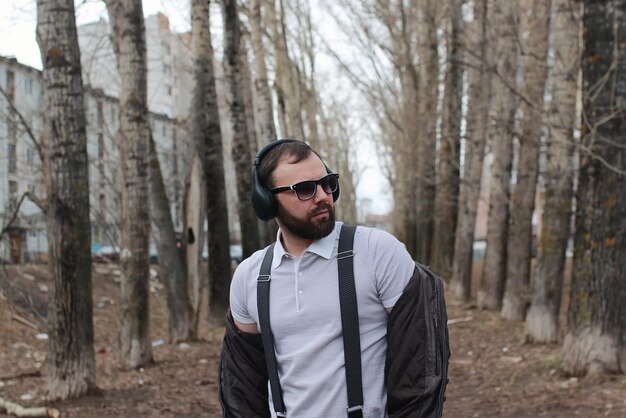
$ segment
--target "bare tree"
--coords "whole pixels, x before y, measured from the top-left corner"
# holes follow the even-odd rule
[[[204,228],[206,207],[206,200],[205,196],[206,188],[203,177],[202,164],[197,152],[194,152],[191,161],[191,165],[185,183],[184,208],[185,219],[184,232],[183,246],[185,254],[185,262],[188,291],[191,308],[191,321],[190,330],[192,339],[198,337],[199,316],[201,305],[202,290],[203,286],[201,265],[205,240]]]
[[[263,25],[261,4],[261,0],[251,0],[251,14],[250,18],[251,32],[251,41],[254,57],[254,66],[255,70],[253,74],[256,97],[255,104],[258,117],[259,134],[260,142],[263,145],[276,138],[276,131],[274,121],[272,98],[269,84],[265,59],[265,48],[263,42]]]
[[[241,33],[236,0],[226,0],[222,2],[224,29],[224,69],[229,89],[229,99],[230,115],[233,133],[233,139],[232,156],[235,167],[237,182],[238,210],[241,227],[243,258],[247,257],[260,247],[257,218],[249,201],[252,189],[250,171],[252,164],[251,149],[245,115],[245,103],[242,93],[243,77],[240,62],[240,51]]]
[[[89,182],[84,93],[73,0],[37,0],[37,37],[43,65],[43,78],[45,89],[45,129],[43,149],[43,158],[47,198],[49,265],[53,284],[48,307],[48,344],[46,373],[48,398],[53,399],[66,399],[97,391],[93,342],[94,336],[91,285],[91,226],[89,216]]]
[[[419,69],[418,88],[419,96],[417,108],[417,115],[410,115],[419,121],[419,127],[417,133],[416,156],[412,166],[416,165],[415,170],[417,177],[415,203],[416,211],[415,215],[414,255],[417,260],[423,263],[430,263],[434,222],[436,139],[436,130],[439,76],[439,61],[437,31],[439,21],[437,1],[433,0],[425,0],[418,3],[418,39]],[[401,15],[403,23],[411,17],[403,12]],[[413,107],[410,111],[415,112]]]
[[[218,107],[214,68],[213,64],[214,54],[211,42],[209,1],[195,0],[192,3],[192,31],[195,89],[190,113],[192,140],[202,164],[205,184],[206,216],[208,228],[208,246],[209,302],[209,315],[212,319],[221,321],[228,306],[228,293],[231,275],[229,251],[230,237],[228,226],[228,214],[226,200],[222,138]],[[202,223],[196,234],[202,234]]]
[[[536,187],[538,172],[540,139],[544,125],[544,94],[548,70],[547,61],[551,0],[527,0],[521,2],[520,21],[522,67],[523,77],[520,92],[525,98],[519,102],[522,118],[520,125],[519,146],[516,182],[511,196],[510,213],[510,222],[508,232],[506,270],[506,281],[501,313],[504,319],[521,321],[525,319],[527,309],[530,303],[530,280],[532,236],[532,215],[535,207]]]
[[[160,274],[165,286],[167,299],[169,318],[168,326],[170,342],[175,343],[188,340],[192,337],[191,322],[191,307],[187,290],[187,279],[181,254],[177,247],[177,242],[169,204],[153,137],[150,135],[149,189],[153,237],[156,242],[159,259],[159,266]]]
[[[569,0],[554,0],[551,24],[552,48],[555,54],[554,61],[550,74],[552,98],[548,112],[548,132],[546,140],[546,166],[544,175],[545,187],[543,202],[543,213],[536,272],[532,302],[526,318],[526,338],[530,341],[545,343],[559,341],[559,315],[563,289],[564,269],[572,215],[573,179],[575,173],[573,131],[576,124],[576,107],[579,73],[580,3]]]
[[[477,298],[479,307],[497,311],[501,308],[504,289],[506,266],[506,245],[509,217],[510,183],[515,114],[517,107],[517,98],[514,92],[516,75],[518,48],[517,2],[490,2],[494,7],[488,10],[489,30],[493,32],[492,41],[496,60],[494,64],[495,75],[492,79],[493,87],[490,111],[493,121],[490,131],[491,145],[494,157],[491,172],[491,187],[487,239],[487,247],[482,279]]]
[[[491,60],[491,48],[488,48],[487,14],[488,0],[474,0],[474,20],[468,27],[466,55],[468,64],[467,76],[468,82],[468,96],[463,173],[460,186],[458,215],[455,238],[455,247],[451,282],[457,296],[462,300],[467,302],[471,297],[472,263],[474,236],[483,164],[483,159],[486,141],[487,122],[491,96],[491,73],[486,69]]]
[[[569,329],[563,345],[563,367],[566,373],[577,375],[626,372],[626,316],[623,311],[626,298],[626,285],[623,262],[626,257],[626,144],[624,133],[624,117],[626,113],[626,83],[623,78],[626,73],[626,52],[623,47],[626,37],[625,0],[613,0],[605,2],[583,1],[583,50],[582,54],[583,106],[582,135],[583,145],[577,194],[576,227],[573,270],[568,321]]]
[[[462,55],[463,23],[462,0],[451,0],[446,3],[446,24],[444,33],[447,51],[447,56],[442,109],[441,135],[439,150],[439,166],[435,202],[431,265],[442,277],[449,279],[452,271],[458,205],[460,174],[460,157],[463,81]]]
[[[149,242],[150,218],[148,189],[150,138],[150,128],[148,118],[147,93],[147,68],[144,20],[141,0],[105,0],[112,30],[113,41],[121,83],[119,102],[120,107],[118,139],[124,183],[122,194],[122,251],[121,255],[122,279],[121,359],[125,367],[137,368],[152,362],[152,354],[149,330]]]

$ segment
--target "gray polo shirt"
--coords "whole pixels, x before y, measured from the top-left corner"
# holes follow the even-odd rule
[[[275,247],[271,275],[270,298],[270,318],[283,397],[288,416],[296,418],[345,418],[347,405],[342,332],[339,300],[336,257],[341,223],[337,222],[330,235],[311,244],[299,260],[285,251],[279,238]],[[364,417],[378,418],[387,417],[384,381],[384,367],[386,347],[387,308],[393,307],[413,273],[414,263],[403,244],[389,233],[372,228],[358,227],[355,234],[354,251],[354,269],[361,337]],[[236,270],[231,284],[230,307],[234,318],[244,324],[259,323],[256,294],[257,278],[265,250],[260,250],[241,263]]]

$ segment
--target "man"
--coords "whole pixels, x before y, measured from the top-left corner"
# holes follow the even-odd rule
[[[334,203],[339,194],[338,175],[330,171],[316,152],[303,142],[294,140],[280,140],[259,151],[255,164],[252,202],[259,217],[265,221],[274,217],[279,227],[271,266],[270,308],[271,330],[280,385],[287,416],[309,418],[346,417],[348,405],[344,362],[344,348],[338,286],[337,248],[342,222],[335,222]],[[379,418],[388,416],[385,380],[388,316],[415,273],[416,265],[402,243],[388,233],[370,228],[358,227],[355,232],[353,265],[360,331],[361,362],[363,403],[361,416]],[[257,298],[257,279],[267,249],[255,253],[239,265],[231,283],[230,306],[235,333],[250,338],[260,332]],[[228,401],[238,380],[248,380],[255,372],[246,371],[246,376],[221,382],[221,397],[226,416],[238,416],[228,404],[242,403]],[[262,404],[268,381],[259,368],[259,377],[252,389],[237,389],[247,393],[260,391],[259,399]],[[222,360],[235,350],[225,338]],[[247,354],[224,360],[240,367],[242,358],[249,358]],[[255,416],[264,416],[266,409],[254,412]],[[224,380],[225,373],[223,365],[220,377]],[[277,415],[270,405],[272,417]]]

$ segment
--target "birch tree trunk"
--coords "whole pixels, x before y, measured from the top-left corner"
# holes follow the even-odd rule
[[[419,69],[419,96],[417,117],[420,123],[417,146],[416,169],[417,174],[415,228],[415,259],[424,264],[430,264],[434,221],[436,136],[439,66],[437,31],[437,9],[435,0],[426,0],[418,3],[418,14],[419,18],[418,35],[420,64]]]
[[[121,87],[119,101],[120,106],[118,139],[124,183],[122,194],[122,250],[121,255],[122,277],[122,289],[121,358],[123,365],[128,368],[138,368],[152,362],[152,355],[149,328],[149,242],[150,220],[148,189],[148,164],[150,133],[147,100],[147,68],[144,20],[141,0],[107,0],[106,3],[113,35],[113,43],[116,54]]]
[[[527,99],[519,101],[522,117],[519,140],[520,144],[517,174],[517,182],[514,187],[511,199],[507,249],[506,282],[501,313],[501,317],[508,320],[524,321],[530,301],[531,293],[529,288],[530,280],[532,237],[532,215],[535,208],[536,187],[538,172],[540,138],[544,124],[544,93],[546,82],[548,65],[547,61],[551,0],[533,0],[521,3],[527,8],[521,11],[521,31],[523,84],[519,90]]]
[[[444,84],[444,94],[442,106],[442,133],[439,150],[439,174],[437,182],[434,215],[435,214],[431,264],[432,268],[448,281],[450,277],[453,263],[459,192],[461,129],[463,84],[462,51],[461,47],[463,18],[462,13],[462,0],[450,0],[447,4],[447,10],[445,38],[448,54]]]
[[[241,35],[236,0],[225,0],[222,4],[222,12],[224,28],[224,69],[229,89],[229,99],[230,115],[233,133],[232,156],[235,166],[237,185],[238,207],[241,229],[243,257],[246,258],[260,248],[259,235],[257,224],[257,218],[250,203],[250,197],[252,188],[250,172],[253,160],[245,117],[245,102],[242,96],[242,69],[240,63],[240,49]]]
[[[472,31],[467,34],[468,49],[467,59],[469,63],[467,72],[468,86],[468,103],[463,173],[459,195],[459,207],[455,238],[455,248],[451,283],[457,297],[466,302],[470,300],[471,294],[473,244],[480,187],[486,138],[488,115],[491,96],[491,73],[486,69],[491,60],[490,48],[487,47],[487,0],[474,0],[474,20],[471,25]]]
[[[209,318],[221,322],[228,307],[231,272],[229,251],[230,239],[225,187],[224,168],[221,127],[219,117],[213,60],[214,56],[209,23],[209,2],[202,0],[192,0],[192,51],[194,62],[194,77],[195,85],[190,114],[192,142],[201,159],[206,189],[206,215],[208,231]]]
[[[168,307],[168,328],[170,343],[177,343],[191,339],[191,307],[187,290],[187,283],[185,271],[180,252],[176,245],[177,241],[168,200],[156,149],[152,135],[150,135],[149,194],[153,236],[156,242],[159,259],[159,271],[165,287]]]
[[[563,289],[563,281],[565,258],[570,232],[570,224],[572,213],[573,181],[575,170],[573,156],[574,152],[573,131],[576,124],[576,106],[579,68],[580,12],[580,3],[569,0],[554,0],[551,25],[552,47],[555,52],[554,64],[551,72],[552,98],[548,112],[548,133],[546,143],[546,167],[544,175],[545,183],[541,237],[538,248],[537,267],[532,302],[526,318],[526,337],[528,341],[543,343],[557,342],[559,337],[559,314]]]
[[[262,29],[263,25],[260,0],[251,0],[251,17],[250,21],[251,29],[251,42],[253,50],[255,70],[253,74],[256,97],[256,114],[258,117],[260,144],[264,145],[269,142],[277,138],[274,122],[272,99],[267,73],[265,58],[265,48],[263,44]]]
[[[626,0],[612,0],[603,2],[584,1],[582,66],[583,72],[583,112],[582,133],[584,153],[580,163],[579,186],[577,192],[576,231],[572,283],[568,319],[569,331],[564,340],[562,366],[566,373],[577,375],[626,372],[626,316],[623,311],[626,298],[626,285],[623,262],[626,258],[626,140],[624,133],[626,106],[626,53],[624,46],[626,39]]]
[[[518,34],[517,27],[517,1],[493,2],[493,10],[488,10],[489,30],[493,31],[495,65],[496,73],[492,79],[493,98],[490,111],[493,122],[490,130],[493,158],[487,238],[487,247],[482,280],[478,293],[477,301],[479,307],[494,310],[501,310],[506,270],[506,246],[509,217],[510,183],[512,157],[512,148],[514,132],[514,120],[516,108],[516,97],[511,89],[515,87],[516,78]]]
[[[205,194],[206,188],[203,176],[202,163],[196,151],[191,160],[191,166],[185,184],[184,208],[185,218],[184,230],[188,238],[192,233],[194,238],[193,243],[188,239],[184,242],[185,260],[187,287],[191,309],[190,320],[190,337],[194,339],[198,338],[198,328],[203,284],[202,279],[202,255],[204,247],[205,237],[204,226],[206,207],[206,198]]]
[[[48,346],[46,362],[46,386],[48,399],[67,399],[97,391],[93,342],[94,336],[91,285],[91,227],[89,215],[89,182],[85,108],[80,56],[75,20],[73,0],[37,0],[37,37],[43,65],[43,79],[45,90],[44,143],[44,177],[47,193],[48,251],[52,285],[48,303]]]

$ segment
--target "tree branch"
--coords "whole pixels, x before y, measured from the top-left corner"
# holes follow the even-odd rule
[[[9,220],[2,228],[0,232],[0,239],[5,234],[17,217],[20,209],[23,202],[27,197],[40,208],[43,213],[46,213],[46,209],[44,203],[40,200],[33,194],[29,191],[26,191],[21,197]]]

